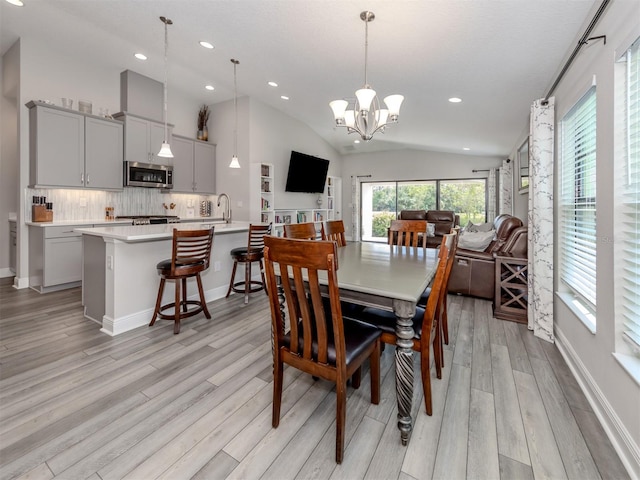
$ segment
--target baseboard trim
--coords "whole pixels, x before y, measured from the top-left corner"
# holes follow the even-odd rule
[[[640,478],[640,448],[635,442],[579,357],[561,330],[556,325],[555,330],[556,345],[577,381],[609,439],[631,477],[636,479]]]
[[[116,318],[112,318],[105,315],[102,319],[102,327],[100,331],[111,336],[115,336],[127,332],[136,328],[148,325],[153,314],[154,309],[150,308],[122,317]],[[221,286],[208,290],[204,291],[205,298],[207,303],[225,297],[228,287],[226,286]],[[198,300],[198,293],[194,295],[189,295],[188,300]],[[96,320],[88,317],[91,320]]]

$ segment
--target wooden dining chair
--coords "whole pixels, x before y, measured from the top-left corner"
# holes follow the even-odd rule
[[[449,259],[449,251],[443,239],[440,249],[445,261],[439,260],[436,272],[432,286],[430,295],[425,308],[417,307],[416,312],[412,320],[414,329],[413,350],[420,353],[421,374],[426,412],[428,415],[432,415],[431,378],[430,373],[430,357],[431,347],[433,351],[437,377],[442,378],[441,367],[442,347],[436,309],[444,283],[446,270]],[[368,307],[357,314],[349,314],[349,318],[375,326],[382,331],[381,341],[385,343],[395,345],[397,340],[396,333],[396,318],[394,313],[376,308]]]
[[[306,223],[284,224],[284,235],[286,238],[312,240],[325,240],[325,236],[324,227],[320,223],[320,231],[316,230],[316,224],[313,222],[308,222]]]
[[[156,267],[160,278],[160,282],[157,299],[152,319],[149,326],[153,326],[157,318],[174,321],[174,334],[179,334],[181,320],[203,312],[207,319],[211,318],[204,295],[200,273],[209,268],[211,252],[214,234],[214,227],[206,230],[183,230],[173,229],[172,252],[172,257],[158,263]],[[166,280],[175,280],[175,302],[161,305]],[[198,288],[199,300],[187,300],[187,279],[195,276]],[[161,312],[171,308],[175,311],[172,315]],[[188,305],[195,305],[197,308],[188,309]]]
[[[336,462],[341,463],[343,458],[346,414],[346,393],[347,381],[369,358],[371,381],[371,402],[378,405],[380,396],[380,330],[370,325],[343,319],[340,303],[337,275],[337,245],[331,241],[312,241],[271,237],[265,237],[265,249],[264,254],[274,341],[274,384],[272,422],[274,429],[279,426],[283,383],[283,363],[315,376],[335,383],[337,399],[336,426]],[[290,330],[286,333],[279,297],[276,264],[287,309]],[[328,307],[322,300],[319,278],[320,271],[325,273],[328,283],[327,288],[330,301]]]
[[[456,253],[459,236],[459,229],[452,228],[450,233],[443,236],[448,249],[449,260],[447,266],[447,270],[445,274],[445,285],[441,292],[441,296],[437,309],[436,316],[438,317],[441,330],[441,338],[444,344],[449,344],[448,329],[447,298],[449,281]],[[425,291],[418,302],[419,306],[425,307],[431,292],[431,285]],[[441,366],[444,366],[444,357],[441,360]],[[438,256],[441,260],[442,253],[441,251]]]
[[[390,226],[388,233],[388,243],[391,245],[421,247],[426,248],[427,242],[427,220],[392,220]]]
[[[338,247],[346,246],[345,231],[344,224],[342,220],[334,220],[325,222],[325,234],[327,240],[331,240],[336,242]]]

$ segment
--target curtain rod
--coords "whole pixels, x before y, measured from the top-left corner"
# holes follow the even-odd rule
[[[602,15],[610,0],[603,0],[600,6],[579,41],[574,50],[563,67],[558,76],[552,85],[549,91],[542,102],[543,105],[547,103],[549,98],[552,94],[584,44],[585,45],[590,40],[603,38],[606,45],[606,35],[589,38],[591,32]]]

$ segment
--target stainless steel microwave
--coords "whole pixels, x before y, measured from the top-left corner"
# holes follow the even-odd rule
[[[124,161],[124,186],[131,186],[168,189],[173,188],[173,167],[169,166],[136,162]]]

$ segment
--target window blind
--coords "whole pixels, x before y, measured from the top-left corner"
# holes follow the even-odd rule
[[[624,329],[624,336],[635,344],[636,348],[640,348],[640,39],[626,52],[626,168],[624,181],[620,188],[622,199],[621,205],[623,220],[620,225],[622,246],[621,253],[624,266],[621,277],[623,301],[621,307]]]
[[[561,262],[560,277],[563,282],[576,295],[595,313],[596,303],[596,90],[593,86],[565,116],[562,121],[561,167],[560,198],[561,205],[560,218],[560,240]]]

